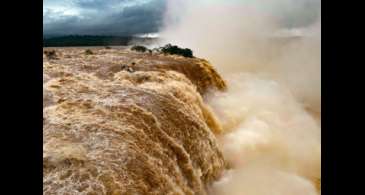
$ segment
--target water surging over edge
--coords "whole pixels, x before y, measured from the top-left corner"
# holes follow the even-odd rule
[[[149,66],[143,66],[143,61],[133,65],[134,71],[116,70],[114,62],[106,62],[103,56],[110,55],[107,59],[122,55],[116,50],[94,50],[95,56],[80,55],[77,50],[60,50],[56,50],[60,59],[44,61],[44,110],[43,135],[44,139],[43,152],[44,194],[202,194],[206,194],[206,185],[212,182],[220,177],[225,167],[225,162],[212,131],[221,132],[221,126],[208,106],[204,102],[195,85],[183,74],[165,67],[160,62],[158,70],[155,66],[150,66],[154,70],[146,70]],[[145,55],[124,52],[124,62],[131,58],[144,59]],[[179,60],[172,57],[161,57],[168,58],[176,64]],[[101,61],[103,65],[93,63]],[[93,62],[87,63],[89,59]]]

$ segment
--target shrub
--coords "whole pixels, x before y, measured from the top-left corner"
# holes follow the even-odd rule
[[[44,53],[48,59],[57,59],[56,51],[54,50],[47,50],[45,51],[44,52]]]
[[[90,49],[86,49],[88,50],[85,50],[85,54],[87,55],[91,55],[94,54]]]
[[[179,47],[175,45],[168,44],[159,49],[162,53],[167,54],[173,55],[177,55],[185,57],[192,58],[194,57],[193,54],[192,50],[187,48],[184,49]]]
[[[146,47],[138,45],[136,45],[131,48],[132,51],[143,52],[143,53],[147,51],[148,49]]]

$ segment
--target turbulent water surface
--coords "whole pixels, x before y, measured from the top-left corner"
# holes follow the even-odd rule
[[[49,58],[45,55],[43,65],[44,72],[43,87],[43,190],[44,194],[187,194],[207,194],[207,186],[221,176],[226,165],[214,134],[220,132],[221,128],[215,117],[203,100],[204,94],[211,90],[224,90],[226,87],[224,82],[208,62],[197,58],[191,59],[153,54],[143,54],[116,48],[112,49],[94,48],[91,55],[85,54],[85,48],[56,48],[56,55]]]
[[[285,195],[320,195],[321,175],[321,143],[320,110],[314,104],[312,112],[286,85],[267,77],[245,71],[241,71],[225,75],[225,82],[208,61],[202,59],[133,52],[125,48],[45,48],[43,68],[43,194],[79,194],[90,195],[151,194],[268,195],[276,194]],[[56,50],[56,55],[46,55],[48,50]]]

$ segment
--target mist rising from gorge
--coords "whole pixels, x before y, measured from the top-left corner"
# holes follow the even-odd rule
[[[165,24],[160,33],[163,40],[161,44],[169,42],[184,47],[191,48],[196,56],[208,59],[217,69],[227,81],[228,89],[225,93],[213,92],[206,97],[220,121],[225,133],[217,136],[226,159],[231,167],[222,178],[211,187],[211,194],[285,194],[318,194],[315,186],[320,182],[321,158],[321,131],[320,124],[321,102],[321,39],[320,1],[311,1],[307,0],[297,1],[283,0],[269,1],[180,1],[168,1],[168,7],[165,17]]]

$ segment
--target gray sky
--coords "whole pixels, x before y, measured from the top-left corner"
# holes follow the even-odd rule
[[[43,13],[43,29],[44,34],[81,34],[104,35],[127,35],[153,32],[157,32],[162,23],[165,4],[165,0],[44,0]]]
[[[148,33],[157,32],[162,25],[166,6],[166,1],[175,1],[173,0],[43,0],[43,31],[45,35],[85,34],[90,35],[127,35]],[[250,5],[250,3],[260,4],[262,8],[268,9],[269,11],[282,21],[283,26],[292,27],[304,26],[314,22],[317,19],[320,12],[320,0],[227,0],[207,0],[208,4],[218,3],[224,1],[236,1]]]

